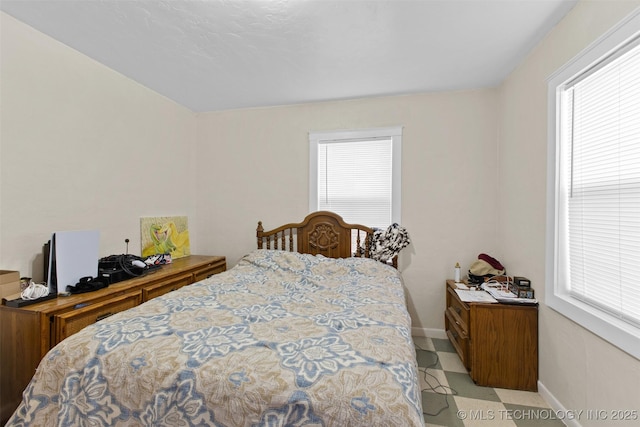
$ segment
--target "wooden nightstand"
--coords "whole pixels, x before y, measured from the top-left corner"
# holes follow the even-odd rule
[[[446,280],[446,297],[445,328],[447,335],[472,379],[477,385],[502,388],[537,391],[538,369],[538,305],[518,305],[494,303],[468,303],[461,301],[455,291],[454,280]]]
[[[0,306],[0,345],[2,349],[2,360],[0,364],[0,423],[4,424],[19,404],[22,392],[32,377],[42,357],[59,342],[85,327],[113,314],[126,310],[158,296],[226,270],[226,259],[222,256],[207,256],[193,255],[188,257],[175,259],[171,264],[164,265],[158,270],[144,276],[115,283],[106,288],[97,291],[57,298],[19,308]]]

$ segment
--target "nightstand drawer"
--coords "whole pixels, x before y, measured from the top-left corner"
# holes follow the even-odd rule
[[[136,306],[140,303],[140,293],[128,294],[93,304],[68,312],[56,315],[54,317],[55,338],[57,343],[70,336],[76,333],[85,327],[112,315]]]
[[[448,287],[448,292],[451,293],[450,299],[450,303],[447,309],[453,315],[459,325],[467,335],[469,331],[470,310],[468,306],[460,300],[454,290]]]
[[[467,332],[462,329],[459,322],[449,309],[445,313],[445,323],[446,333],[449,339],[459,356],[465,368],[469,369],[470,365],[469,350],[469,337]]]

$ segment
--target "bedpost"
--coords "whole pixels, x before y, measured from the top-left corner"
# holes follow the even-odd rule
[[[258,249],[262,249],[263,245],[262,239],[262,235],[264,231],[264,229],[261,221],[258,221],[258,224],[256,232],[257,238],[257,247]]]
[[[371,257],[370,253],[371,247],[371,242],[373,235],[370,233],[369,232],[365,238],[365,252],[364,250],[365,255],[363,255],[367,258],[369,258]]]

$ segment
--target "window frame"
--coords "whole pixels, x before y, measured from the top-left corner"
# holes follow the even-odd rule
[[[561,117],[559,105],[563,86],[608,57],[620,47],[640,33],[640,8],[635,11],[589,46],[548,78],[547,190],[545,302],[551,308],[607,341],[640,360],[640,329],[610,314],[606,311],[585,303],[571,295],[564,279],[567,275],[565,269],[567,253],[560,249],[567,230],[560,211],[563,207],[561,177],[568,172],[561,165],[563,150],[560,136],[562,129]]]
[[[402,126],[395,126],[393,127],[327,131],[315,132],[309,132],[309,143],[310,149],[309,162],[309,212],[314,212],[318,210],[318,147],[323,142],[339,142],[360,141],[370,139],[391,139],[392,145],[392,182],[391,223],[401,223],[401,164],[402,142]]]

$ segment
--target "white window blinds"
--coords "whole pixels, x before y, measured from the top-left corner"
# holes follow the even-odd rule
[[[385,228],[391,224],[392,152],[391,139],[343,142],[330,142],[320,143],[318,147],[318,204],[319,210],[329,210],[340,214],[348,222],[357,221],[372,227]]]
[[[568,290],[573,297],[606,311],[618,318],[640,327],[640,287],[637,283],[640,272],[640,39],[636,38],[567,84],[561,92],[561,111],[563,154],[563,168],[568,171],[562,184],[565,189],[567,227],[566,231]]]
[[[396,127],[310,133],[310,211],[327,210],[341,215],[345,221],[377,228],[385,228],[395,222],[400,223],[401,181],[400,165],[402,128]]]

